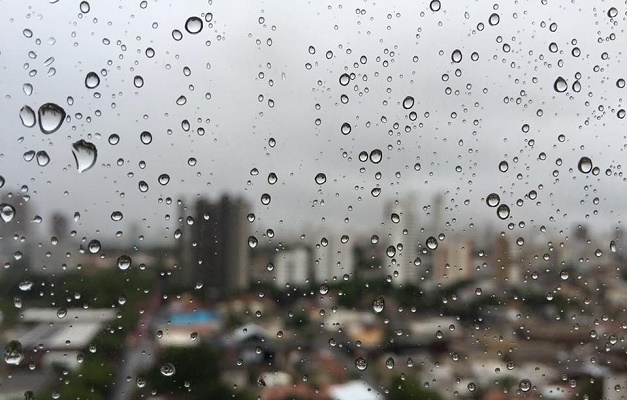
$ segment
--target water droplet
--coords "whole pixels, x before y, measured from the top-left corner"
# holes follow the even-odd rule
[[[369,157],[371,162],[375,164],[378,164],[382,159],[382,151],[378,149],[375,149],[371,151]]]
[[[341,133],[345,135],[346,135],[350,134],[351,130],[352,130],[351,125],[347,122],[346,122],[342,124],[341,129]]]
[[[414,98],[411,96],[407,96],[403,101],[402,105],[404,109],[409,109],[413,107],[414,105]]]
[[[12,340],[5,346],[4,353],[4,358],[6,363],[10,365],[19,365],[24,358],[22,350],[22,346],[20,342],[16,340]]]
[[[126,270],[131,267],[132,261],[131,257],[127,255],[121,255],[117,260],[117,264],[119,269],[122,270]]]
[[[139,181],[138,186],[140,192],[144,193],[148,191],[149,190],[149,186],[146,182],[142,180],[143,181]]]
[[[270,194],[266,193],[263,193],[261,197],[261,202],[263,205],[267,205],[270,204],[271,200],[271,198]]]
[[[318,173],[315,177],[315,182],[319,185],[321,185],[325,183],[327,178],[326,179],[326,175],[323,173]]]
[[[161,174],[158,178],[158,183],[164,186],[168,184],[170,180],[170,176],[167,174]]]
[[[500,202],[500,198],[498,194],[494,193],[490,193],[486,198],[486,204],[490,207],[494,207],[498,206]]]
[[[56,132],[61,126],[66,116],[65,110],[59,106],[53,103],[48,103],[41,105],[38,111],[39,125],[42,132],[46,134],[50,134]]]
[[[582,173],[588,174],[587,173],[591,172],[591,171],[593,167],[592,161],[590,158],[586,157],[581,157],[578,163],[578,170]]]
[[[174,29],[172,32],[172,36],[174,40],[179,41],[183,38],[183,35],[181,31],[177,29]]]
[[[146,383],[146,380],[144,378],[140,377],[136,378],[136,385],[140,388],[141,388],[145,387]]]
[[[565,270],[562,270],[560,273],[560,278],[563,280],[567,280],[569,276],[569,272]]]
[[[532,385],[530,380],[528,379],[522,379],[519,384],[519,388],[522,392],[526,392],[530,390]]]
[[[564,78],[560,76],[555,81],[553,87],[556,92],[561,93],[565,92],[568,88],[568,84]]]
[[[454,50],[451,56],[451,58],[452,62],[457,63],[461,62],[462,58],[462,54],[460,50],[459,49],[455,49],[457,50]]]
[[[82,1],[79,6],[81,12],[84,13],[88,13],[90,10],[90,4],[86,1]]]
[[[441,8],[441,2],[438,0],[432,0],[430,3],[429,8],[430,6],[431,11],[436,12],[440,10]]]
[[[112,145],[116,145],[118,144],[120,139],[119,135],[115,134],[111,134],[108,139],[109,144]]]
[[[112,220],[117,222],[123,219],[123,213],[119,211],[114,211],[113,213],[112,211],[111,218]]]
[[[4,203],[0,205],[0,216],[4,222],[9,222],[14,218],[15,214],[15,208],[11,205]]]
[[[166,363],[161,366],[160,369],[161,374],[168,377],[171,376],[175,374],[175,366],[170,363]]]
[[[57,313],[56,314],[59,319],[63,319],[66,315],[67,317],[67,309],[64,307],[60,307],[57,311]]]
[[[181,106],[186,104],[187,100],[185,96],[182,95],[178,97],[176,101],[176,104]]]
[[[616,252],[616,250],[617,250],[615,241],[612,240],[610,243],[610,248],[611,252]]]
[[[358,357],[355,361],[355,365],[358,370],[362,371],[366,370],[367,366],[367,361],[362,357]]]
[[[611,7],[607,12],[608,17],[613,18],[614,18],[618,15],[618,11],[615,7]]]
[[[257,247],[258,241],[256,237],[254,236],[250,236],[248,239],[248,244],[250,248],[254,248]]]
[[[22,123],[25,127],[30,127],[28,128],[35,126],[36,122],[36,116],[35,112],[32,108],[27,105],[24,105],[21,109],[19,115],[20,118]]]
[[[93,89],[97,87],[100,83],[100,79],[97,73],[96,73],[92,71],[87,74],[85,78],[85,86],[89,89]]]
[[[375,313],[380,313],[384,310],[385,306],[385,301],[383,297],[379,296],[380,297],[375,298],[372,304],[372,307]]]
[[[435,237],[431,236],[426,240],[426,245],[428,249],[433,250],[437,249],[438,245],[437,239]]]
[[[151,143],[152,141],[152,137],[151,133],[147,131],[143,131],[140,135],[140,139],[143,144],[147,145]]]
[[[97,240],[93,239],[95,240],[91,240],[88,245],[88,249],[90,253],[94,254],[99,252],[101,248],[101,243]]]
[[[20,282],[19,287],[19,289],[23,291],[27,291],[31,289],[33,285],[33,282],[27,280],[25,281]]]
[[[498,167],[501,172],[505,172],[508,171],[509,166],[507,162],[507,161],[504,160],[500,162]]]
[[[35,153],[36,154],[34,150],[28,150],[30,151],[26,151],[23,155],[23,159],[28,162],[32,161],[35,157]]]
[[[185,24],[185,28],[188,33],[193,34],[197,34],[202,31],[203,27],[203,23],[201,19],[199,17],[193,16],[188,18]]]
[[[72,145],[73,149],[72,150],[78,172],[82,173],[88,170],[94,166],[96,162],[97,158],[97,150],[94,144],[81,139]]]
[[[268,176],[267,180],[270,185],[274,185],[278,180],[276,173],[272,172],[268,174]]]
[[[508,218],[510,214],[510,210],[508,206],[504,204],[501,204],[497,209],[497,215],[500,219],[504,220]]]
[[[395,364],[394,358],[393,357],[389,357],[386,361],[385,363],[387,368],[389,369],[393,369]]]
[[[31,95],[33,91],[33,87],[32,84],[26,83],[22,86],[23,91],[25,94],[25,95],[29,96]]]
[[[495,13],[494,13],[492,14],[491,14],[488,21],[491,26],[496,26],[500,22],[500,18],[499,14]]]
[[[144,80],[142,76],[136,75],[138,76],[135,76],[133,81],[134,85],[136,88],[140,88],[143,87],[144,83]]]
[[[38,151],[36,154],[36,160],[38,165],[42,167],[48,165],[49,161],[50,163],[50,158],[46,151]]]
[[[345,73],[341,75],[339,79],[339,83],[343,86],[347,86],[349,84],[350,80],[350,75],[346,73]]]
[[[319,288],[319,293],[323,295],[326,295],[329,291],[329,286],[326,284],[321,284]]]

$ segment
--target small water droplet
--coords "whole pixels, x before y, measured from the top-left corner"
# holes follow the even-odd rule
[[[16,340],[12,340],[5,346],[4,353],[4,358],[6,363],[10,365],[19,365],[24,358],[22,350],[22,346],[20,342]]]
[[[82,139],[72,144],[73,149],[72,150],[78,172],[82,173],[88,170],[94,166],[96,162],[97,158],[97,150],[94,144]]]
[[[395,364],[395,362],[393,357],[389,357],[386,361],[386,367],[389,369],[393,369]]]
[[[127,255],[121,255],[117,260],[117,264],[119,269],[122,270],[126,270],[131,267],[132,261],[131,257]]]
[[[100,79],[97,73],[96,73],[92,71],[87,74],[85,78],[85,86],[89,89],[93,89],[97,87],[100,83]]]
[[[32,108],[27,105],[24,105],[21,109],[19,115],[21,121],[24,126],[29,128],[35,126],[36,122],[36,116],[35,112]]]
[[[46,151],[38,151],[36,154],[36,160],[38,165],[42,167],[48,165],[49,161],[50,163],[50,158]]]
[[[261,202],[263,205],[267,205],[270,204],[271,200],[271,198],[270,194],[266,193],[263,193],[261,197]]]
[[[257,247],[258,241],[258,239],[254,236],[250,236],[248,239],[248,244],[250,248],[254,248]]]
[[[38,114],[40,130],[45,134],[50,134],[56,132],[61,126],[66,116],[65,110],[59,106],[53,103],[46,103],[39,107]]]
[[[586,174],[592,171],[593,166],[592,161],[590,158],[586,157],[581,157],[578,163],[578,169],[581,173],[585,173]]]
[[[385,306],[385,301],[383,297],[379,296],[380,297],[375,298],[372,304],[372,307],[375,313],[380,313],[384,310]]]
[[[178,97],[176,101],[176,104],[181,106],[186,104],[187,100],[185,96],[182,95]]]
[[[199,17],[193,16],[188,18],[185,24],[185,28],[188,33],[193,34],[197,34],[202,31],[203,27],[203,23],[201,19]]]
[[[501,172],[505,172],[508,171],[509,167],[508,162],[504,160],[500,162],[498,167]]]
[[[0,205],[0,216],[4,222],[9,222],[14,218],[15,214],[15,209],[12,205],[4,203]]]
[[[615,241],[612,240],[610,243],[610,248],[611,252],[616,252],[616,250],[617,250]]]
[[[440,10],[441,8],[441,4],[440,0],[432,0],[430,3],[429,8],[430,6],[431,11],[436,12]]]
[[[183,35],[181,31],[177,29],[174,29],[172,32],[172,36],[174,40],[179,41],[183,38]]]
[[[144,80],[142,76],[136,75],[138,76],[135,76],[133,81],[134,85],[136,88],[140,88],[143,87],[144,83]]]
[[[29,96],[31,95],[33,91],[33,87],[32,84],[26,83],[22,86],[23,91],[25,94],[25,95]]]
[[[351,130],[352,130],[351,125],[347,122],[346,122],[342,124],[341,129],[341,133],[345,135],[346,135],[350,134]]]
[[[86,1],[82,1],[79,6],[80,11],[83,13],[89,13],[90,9],[90,4]]]
[[[326,179],[326,175],[323,173],[318,173],[315,177],[315,182],[319,185],[321,185],[325,183],[327,178]]]
[[[57,311],[57,313],[56,314],[59,319],[63,319],[66,315],[67,317],[67,309],[64,307],[60,307]]]
[[[327,294],[329,291],[329,286],[326,284],[321,284],[319,288],[319,293],[323,295]]]
[[[114,211],[113,213],[112,211],[111,218],[112,220],[117,222],[123,219],[123,213],[119,211]]]
[[[613,18],[614,18],[618,15],[618,11],[615,7],[611,7],[608,11],[607,13],[608,17]]]

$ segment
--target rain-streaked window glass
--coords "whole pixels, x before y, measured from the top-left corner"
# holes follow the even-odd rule
[[[626,399],[627,389],[627,259],[625,226],[627,186],[621,164],[625,158],[626,3],[614,1],[343,1],[38,1],[0,2],[0,116],[0,339],[5,354],[0,366],[0,400],[47,399],[137,400],[141,399],[388,400]]]

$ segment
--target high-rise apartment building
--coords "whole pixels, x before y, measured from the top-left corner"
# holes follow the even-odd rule
[[[180,230],[181,236],[179,244],[179,261],[176,281],[185,286],[192,286],[200,282],[207,297],[219,296],[245,289],[249,282],[249,248],[248,243],[249,229],[246,217],[250,208],[244,199],[224,196],[219,201],[211,201],[201,198],[196,201],[192,209],[181,205]]]

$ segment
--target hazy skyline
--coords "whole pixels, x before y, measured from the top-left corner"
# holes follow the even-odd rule
[[[46,2],[4,3],[0,31],[7,39],[0,49],[3,129],[1,161],[4,190],[17,192],[26,184],[34,205],[48,215],[57,210],[82,214],[77,236],[108,238],[137,221],[139,233],[151,238],[172,237],[178,198],[243,194],[253,205],[259,237],[268,227],[277,232],[302,232],[309,226],[352,232],[388,224],[383,205],[400,194],[417,193],[417,216],[424,219],[424,208],[438,192],[446,195],[444,219],[453,222],[450,231],[468,231],[470,221],[479,229],[508,230],[507,223],[526,222],[526,229],[568,230],[581,221],[602,234],[622,223],[624,213],[621,162],[626,137],[619,133],[624,124],[619,115],[624,91],[621,44],[609,36],[625,24],[624,8],[612,19],[607,9],[579,1],[567,6],[526,2],[494,8],[492,4],[442,2],[440,11],[432,12],[428,2],[315,4],[295,2],[190,4],[90,2],[89,12],[82,14],[78,3]],[[49,101],[62,106],[70,119],[51,135],[22,125],[18,113],[25,104],[36,110]],[[95,167],[78,174],[72,153],[72,144],[83,138],[99,150]],[[510,218],[502,222],[483,199],[492,192],[511,208]],[[44,167],[24,160],[24,152],[45,150],[52,161]],[[586,155],[601,172],[596,176],[579,172],[576,163]],[[202,30],[194,35],[185,30],[186,20],[194,15],[204,20]],[[381,163],[359,162],[359,153],[382,150]],[[100,76],[97,88],[84,86],[90,71]],[[564,77],[569,88],[561,93],[553,88],[557,78]],[[345,87],[339,80],[343,73],[356,75]],[[153,140],[145,145],[139,137],[146,130]],[[320,186],[313,177],[324,172],[327,181]],[[166,186],[157,181],[162,173],[171,176]],[[265,192],[273,198],[267,206],[259,200]],[[408,95],[415,99],[408,110],[402,104]],[[112,221],[112,212],[122,211],[122,221]],[[25,95],[23,84],[32,84],[32,95]],[[119,135],[119,144],[109,144],[111,134]],[[276,173],[277,183],[268,184],[268,174]],[[524,198],[532,189],[538,193],[535,200]],[[489,23],[493,13],[500,15],[496,26]],[[140,180],[149,184],[146,193],[139,190]],[[350,133],[343,135],[341,125],[350,123]],[[452,59],[456,49],[461,50],[461,62]],[[506,172],[498,170],[501,160],[509,164]],[[382,190],[377,198],[370,193],[376,186]],[[172,205],[159,201],[171,196]],[[185,104],[176,104],[185,95]]]

